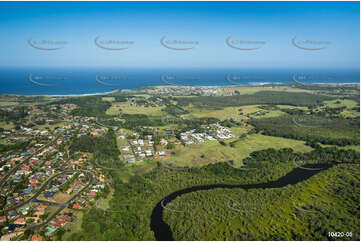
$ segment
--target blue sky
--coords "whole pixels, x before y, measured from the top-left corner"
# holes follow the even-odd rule
[[[180,68],[332,68],[360,68],[360,11],[359,2],[107,2],[12,2],[0,2],[0,67],[110,67],[161,68],[165,67]],[[96,46],[94,40],[98,36],[102,40],[134,41],[127,50],[115,51],[106,50]],[[36,40],[67,41],[62,49],[46,51],[31,47],[28,43],[29,38]],[[171,50],[159,44],[162,37],[171,40],[198,41],[192,50]],[[254,50],[240,50],[230,47],[225,43],[228,36],[231,40],[262,41],[262,45],[250,44],[261,48]],[[295,36],[297,40],[307,40],[328,42],[323,50],[306,50],[293,45],[292,40]]]

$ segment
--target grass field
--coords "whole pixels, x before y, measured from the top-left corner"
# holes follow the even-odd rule
[[[231,118],[235,120],[242,120],[246,118],[246,115],[250,115],[250,117],[255,118],[263,118],[276,117],[285,113],[279,110],[266,110],[266,115],[255,115],[255,113],[259,111],[263,111],[263,109],[259,108],[262,105],[247,105],[245,106],[232,107],[228,107],[221,109],[201,109],[196,107],[190,106],[187,109],[190,113],[182,116],[186,119],[192,117],[200,118],[211,117],[216,118],[220,120],[230,119]],[[295,108],[302,109],[307,109],[307,107],[298,107],[283,105],[277,105],[281,108],[286,108],[291,109]],[[239,115],[241,111],[244,115]]]
[[[224,146],[217,141],[210,141],[197,145],[192,145],[184,147],[179,145],[172,150],[167,151],[176,153],[163,161],[167,163],[171,163],[178,166],[200,166],[208,164],[231,160],[235,160],[235,164],[240,164],[241,160],[249,156],[251,152],[264,149],[271,148],[279,149],[284,148],[291,148],[298,152],[306,152],[313,149],[303,143],[305,142],[290,139],[259,135],[261,134],[253,134],[235,143],[235,147],[233,148],[228,145]],[[200,158],[202,154],[204,157]],[[231,141],[226,142],[229,144]]]
[[[35,127],[33,127],[41,130],[45,130],[46,128],[50,128],[48,129],[53,130],[58,127],[63,127],[67,125],[69,123],[64,122],[60,122],[56,124],[49,124],[39,125]]]
[[[245,106],[232,107],[228,107],[221,109],[201,109],[196,107],[190,106],[186,109],[191,113],[189,114],[183,115],[184,118],[188,118],[192,116],[198,118],[211,117],[216,118],[220,120],[230,119],[231,118],[235,120],[242,120],[247,117],[245,115],[259,111],[263,110],[257,107],[261,106],[259,105],[247,105]],[[243,115],[240,115],[241,110],[243,113]]]
[[[284,105],[276,105],[278,108],[283,109],[295,109],[308,110],[308,108],[306,107],[298,106]]]
[[[190,114],[183,115],[184,118],[188,118],[194,116],[192,117],[198,118],[211,117],[216,118],[220,120],[224,120],[226,119],[233,118],[234,120],[238,120],[242,119],[242,116],[238,113],[241,113],[238,111],[240,107],[229,107],[222,109],[217,110],[215,109],[212,110],[208,109],[202,109],[194,107],[186,108],[188,109],[186,110],[190,112]]]
[[[106,114],[111,115],[119,115],[120,113],[129,114],[143,114],[151,116],[159,116],[166,115],[166,113],[162,111],[161,110],[166,106],[152,107],[136,106],[132,105],[128,102],[124,103],[113,103],[111,107],[106,111]]]
[[[345,150],[349,149],[354,150],[358,152],[360,152],[360,146],[358,145],[350,145],[341,147],[330,145],[328,145],[318,144],[322,147],[332,147],[341,149],[345,149]]]
[[[58,203],[64,203],[70,199],[73,195],[71,194],[67,194],[62,192],[58,192],[53,198],[54,201]]]
[[[136,176],[134,175],[139,175],[141,176],[146,173],[150,171],[157,166],[155,160],[151,162],[144,161],[134,164],[128,164],[124,167],[114,172],[116,172],[117,176],[121,178],[121,179],[124,183],[128,183],[132,177]]]
[[[239,127],[232,127],[230,128],[231,130],[233,135],[237,137],[238,136],[243,135],[241,134],[245,134],[249,131],[247,129]]]
[[[111,102],[115,101],[115,98],[113,97],[102,97],[102,101],[106,101]]]
[[[325,105],[331,108],[336,108],[346,106],[348,108],[352,108],[357,106],[357,102],[356,102],[352,100],[344,99],[346,100],[338,99],[337,100],[325,101],[324,102]]]
[[[251,113],[250,117],[253,118],[268,118],[280,116],[284,114],[285,114],[285,113],[279,110],[266,110],[266,114],[262,115],[257,115],[253,114],[253,116]]]
[[[83,212],[81,211],[77,211],[79,212],[74,213],[72,217],[73,218],[73,222],[70,224],[64,225],[68,227],[64,227],[69,229],[69,231],[66,231],[62,238],[64,240],[68,240],[68,237],[73,233],[77,233],[82,231],[81,225],[82,227]]]
[[[354,110],[345,110],[341,112],[341,115],[347,118],[348,117],[352,118],[359,117],[360,115],[360,113]]]
[[[359,117],[360,115],[360,113],[358,111],[354,110],[351,109],[354,108],[358,106],[358,103],[352,100],[344,99],[346,100],[338,99],[337,100],[327,101],[324,102],[325,106],[331,108],[335,108],[346,107],[346,109],[341,112],[341,115],[345,117],[352,117],[350,118]]]
[[[112,198],[113,197],[114,189],[112,188],[110,188],[110,191],[107,197],[106,198],[102,198],[97,200],[96,203],[97,204],[96,207],[102,209],[108,209],[109,207],[109,202]]]
[[[6,130],[13,129],[15,127],[13,123],[11,122],[8,123],[4,122],[0,122],[0,127],[6,129]]]
[[[19,104],[18,102],[4,101],[0,101],[0,106],[15,106]]]

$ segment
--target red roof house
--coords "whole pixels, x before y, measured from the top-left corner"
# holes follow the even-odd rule
[[[96,193],[93,191],[91,191],[88,195],[89,198],[92,198],[96,196]]]
[[[73,204],[73,209],[80,209],[81,208],[80,205],[79,205],[76,203]]]

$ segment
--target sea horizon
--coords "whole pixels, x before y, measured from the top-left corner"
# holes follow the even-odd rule
[[[1,67],[0,70],[0,94],[17,95],[73,96],[103,95],[122,90],[133,90],[139,88],[158,86],[171,86],[173,85],[182,86],[212,87],[277,85],[292,84],[296,81],[306,84],[360,84],[360,74],[359,69],[313,69],[307,68],[295,70],[291,68],[287,69],[255,68],[155,68],[116,68],[112,67],[106,68],[71,68],[67,67],[57,68],[41,68],[37,67],[33,68],[23,67],[14,68],[6,67]]]

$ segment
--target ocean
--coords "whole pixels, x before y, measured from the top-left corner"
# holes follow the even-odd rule
[[[310,70],[270,69],[226,69],[228,68],[192,69],[169,69],[111,68],[14,68],[6,68],[2,67],[0,70],[0,94],[46,95],[81,95],[106,93],[121,89],[134,89],[144,87],[160,85],[179,85],[202,86],[222,86],[245,85],[282,84],[290,84],[295,80],[306,84],[317,83],[360,83],[360,70],[337,70],[333,69],[327,70],[323,69],[319,70],[314,69]]]

